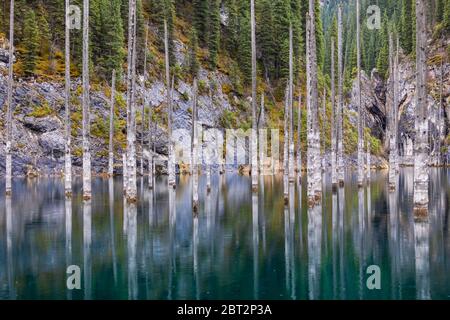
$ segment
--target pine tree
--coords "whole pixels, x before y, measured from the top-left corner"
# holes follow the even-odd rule
[[[202,45],[206,45],[208,40],[208,31],[209,7],[208,0],[194,0],[193,3],[194,16],[193,21],[195,28],[196,28],[199,40]]]
[[[400,39],[401,45],[405,53],[408,54],[412,52],[413,48],[413,37],[412,33],[413,23],[412,24],[413,19],[411,18],[413,13],[412,12],[413,2],[416,0],[403,0],[402,5],[400,23]]]
[[[261,57],[264,68],[265,73],[265,77],[272,77],[274,70],[274,63],[276,52],[274,47],[275,39],[275,35],[273,31],[273,16],[272,1],[268,0],[262,0],[257,8],[259,11],[259,25],[264,26],[257,29],[257,36],[259,47],[261,51]]]
[[[24,49],[23,66],[24,74],[27,76],[33,75],[35,72],[36,66],[39,56],[40,43],[39,40],[40,37],[35,13],[34,13],[33,9],[29,8],[26,13],[24,20],[23,41]]]
[[[239,33],[238,60],[240,69],[243,75],[246,82],[250,84],[251,78],[251,32],[250,19],[249,4],[243,4],[240,9],[239,24],[240,28]]]
[[[189,41],[188,62],[188,70],[190,75],[195,78],[197,75],[200,67],[198,57],[198,40],[197,33],[195,28],[192,28]]]
[[[218,54],[220,46],[220,33],[221,29],[220,22],[220,0],[213,0],[210,2],[209,19],[209,28],[208,26],[209,33],[208,42],[209,54],[209,58],[211,66],[214,70],[217,64]]]
[[[389,57],[388,32],[389,34],[388,27],[388,20],[386,12],[383,19],[384,21],[382,28],[379,41],[378,42],[381,47],[377,60],[377,69],[380,75],[384,77],[386,77],[388,69]]]

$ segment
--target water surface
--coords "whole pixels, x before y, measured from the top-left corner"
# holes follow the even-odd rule
[[[355,177],[348,175],[346,186],[335,194],[331,192],[329,175],[325,175],[323,202],[313,209],[307,209],[305,181],[290,186],[288,207],[283,204],[282,176],[261,176],[259,192],[252,195],[250,177],[229,173],[224,176],[214,175],[212,192],[207,195],[204,176],[200,178],[200,207],[198,216],[193,216],[191,208],[191,184],[189,176],[180,176],[176,190],[168,189],[166,177],[158,177],[154,191],[149,190],[145,181],[138,180],[139,200],[136,206],[124,206],[121,178],[110,180],[97,178],[93,182],[93,200],[83,203],[81,196],[81,179],[74,182],[74,195],[71,200],[65,199],[63,180],[54,178],[26,180],[14,179],[12,200],[4,197],[4,181],[0,181],[0,299],[450,299],[450,227],[449,192],[450,170],[433,168],[430,175],[430,213],[428,223],[415,222],[412,212],[413,182],[413,169],[402,169],[398,182],[399,188],[393,194],[387,191],[387,176],[385,172],[372,173],[371,184],[363,189],[357,189]],[[68,290],[66,286],[66,267],[77,264],[82,271],[81,290]],[[368,290],[366,268],[375,264],[381,269],[381,290]]]

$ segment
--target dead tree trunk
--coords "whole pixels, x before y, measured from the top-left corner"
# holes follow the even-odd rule
[[[192,137],[191,162],[191,166],[193,189],[193,193],[192,206],[195,213],[198,209],[198,150],[198,143],[197,120],[198,115],[197,108],[197,81],[198,80],[194,79],[193,90],[193,96],[192,119],[193,117],[192,124]]]
[[[89,65],[89,0],[83,0],[83,37],[82,72],[83,94],[82,104],[83,114],[82,136],[83,144],[83,197],[85,201],[91,199],[91,165],[90,142],[90,100]]]
[[[325,126],[326,120],[326,90],[325,86],[323,90],[322,107],[321,111],[322,125],[322,129],[321,127],[322,133],[322,141],[321,139],[322,144],[321,163],[321,168],[322,172],[325,172],[326,168],[326,163],[325,159],[326,149],[325,137],[326,125]]]
[[[332,38],[331,47],[331,104],[332,102],[331,111],[331,169],[332,190],[335,191],[337,187],[337,182],[338,182],[337,178],[336,157],[337,141],[336,136],[337,138],[337,131],[335,127],[336,123],[335,122],[336,112],[335,107],[335,40],[336,39]]]
[[[132,203],[137,201],[136,167],[136,117],[135,100],[136,78],[136,0],[129,0],[128,39],[128,58],[127,81],[127,145],[126,149],[127,157],[127,175],[128,177],[126,197],[128,202]]]
[[[357,45],[357,92],[358,114],[358,146],[357,150],[358,166],[358,186],[362,187],[364,183],[364,153],[363,134],[362,111],[361,88],[361,64],[360,41],[360,1],[356,0],[356,9],[357,31],[356,39]]]
[[[288,198],[289,192],[288,187],[289,183],[288,170],[289,160],[288,162],[289,154],[288,156],[289,150],[288,152],[289,136],[288,122],[289,110],[289,85],[286,86],[285,95],[284,118],[284,139],[283,162],[283,182],[284,200],[285,204],[288,204]]]
[[[11,0],[10,5],[10,21],[9,44],[9,53],[8,76],[8,87],[7,100],[6,123],[6,142],[5,155],[6,159],[5,186],[5,194],[9,197],[12,193],[12,158],[11,154],[12,134],[12,108],[13,80],[13,68],[14,60],[13,56],[14,52],[14,0]]]
[[[110,108],[109,139],[109,154],[108,169],[108,173],[109,177],[112,177],[114,173],[114,119],[114,115],[115,93],[115,89],[116,73],[114,69],[112,73],[111,92]]]
[[[301,137],[302,119],[301,108],[302,100],[301,87],[299,90],[298,111],[298,115],[297,122],[298,120],[297,127],[297,168],[299,182],[301,180],[302,170],[302,165],[301,144]]]
[[[437,166],[441,166],[441,157],[442,159],[441,148],[442,140],[444,132],[443,117],[442,118],[443,106],[443,62],[441,59],[440,74],[440,86],[439,93],[440,91],[439,98],[438,116],[437,123],[438,129],[437,136],[438,134],[437,141]]]
[[[259,132],[259,170],[261,175],[265,174],[264,173],[265,162],[266,158],[265,158],[267,146],[267,134],[265,126],[265,100],[264,92],[261,96],[261,106],[259,124],[258,128]]]
[[[143,101],[141,111],[141,148],[140,175],[144,177],[144,147],[145,133],[144,135],[145,129],[145,108],[147,99],[146,98],[146,94],[147,66],[148,34],[148,26],[146,26],[145,36],[144,53],[143,79],[143,84],[142,88],[143,96]]]
[[[315,23],[315,14],[314,10],[315,4],[315,0],[309,0],[309,12],[307,26],[307,33],[308,37],[307,44],[307,66],[308,64],[307,80],[308,86],[307,95],[308,108],[311,114],[310,126],[308,130],[308,188],[307,192],[308,196],[308,202],[309,206],[314,206],[320,202],[322,195],[322,180],[320,154],[320,133],[318,121],[318,95],[317,72],[317,59],[316,46]]]
[[[294,157],[295,147],[294,143],[293,130],[293,38],[292,25],[290,25],[289,30],[289,107],[288,111],[289,113],[289,164],[288,162],[289,170],[289,182],[291,183],[295,182],[295,176]]]
[[[345,174],[344,170],[343,147],[343,120],[344,116],[343,111],[343,36],[342,7],[341,3],[338,8],[338,103],[337,110],[338,108],[337,125],[337,177],[340,188],[344,186]]]
[[[396,189],[396,181],[395,158],[395,119],[396,99],[395,84],[396,80],[395,65],[393,54],[394,49],[393,46],[393,39],[392,34],[389,34],[389,60],[390,82],[389,86],[390,96],[388,109],[389,109],[389,168],[389,190],[392,191]]]
[[[70,39],[69,16],[69,10],[70,0],[66,0],[65,3],[65,195],[69,198],[72,194],[72,179],[71,156],[71,135],[70,112],[70,98],[71,92],[70,88],[71,84],[70,73]]]
[[[252,132],[251,155],[251,162],[252,190],[257,192],[258,186],[258,152],[257,129],[257,119],[256,115],[257,103],[257,82],[256,78],[257,74],[256,55],[256,34],[255,15],[254,0],[251,0],[251,40],[252,62]]]
[[[172,130],[172,96],[170,80],[170,71],[169,50],[169,46],[168,31],[167,22],[165,19],[164,24],[164,33],[165,55],[165,62],[166,84],[167,96],[168,118],[168,179],[168,184],[174,188],[175,188],[176,184],[175,171],[175,165],[173,156],[174,150],[173,151]]]
[[[427,219],[428,215],[428,187],[429,173],[428,164],[429,160],[428,155],[429,148],[428,141],[427,99],[426,78],[427,67],[426,62],[426,51],[427,41],[425,5],[424,0],[416,0],[416,100],[415,122],[416,134],[414,145],[414,214],[417,219]]]

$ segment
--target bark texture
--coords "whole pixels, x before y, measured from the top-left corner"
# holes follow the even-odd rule
[[[112,177],[114,173],[114,143],[113,139],[114,135],[114,115],[115,93],[115,88],[116,74],[114,69],[112,73],[111,90],[110,110],[109,137],[109,151],[108,170],[108,174],[111,178]]]
[[[251,155],[251,166],[252,188],[253,191],[256,191],[258,187],[258,148],[257,125],[257,119],[256,115],[257,103],[257,82],[256,78],[257,74],[256,55],[256,34],[255,15],[255,11],[254,0],[251,0],[251,31],[252,71],[252,132]]]
[[[331,168],[331,174],[332,186],[334,190],[337,186],[338,181],[337,176],[336,160],[337,141],[336,137],[337,137],[336,123],[335,119],[336,113],[335,106],[336,108],[335,101],[335,40],[336,39],[332,38],[331,43],[331,104],[332,102],[331,109]]]
[[[8,76],[8,85],[7,100],[6,123],[6,139],[5,156],[6,160],[5,173],[5,193],[7,196],[12,194],[12,157],[11,153],[12,135],[12,105],[13,83],[13,66],[14,60],[13,56],[14,50],[14,0],[10,0],[10,19],[9,42],[9,53]]]
[[[344,170],[343,149],[343,32],[342,9],[342,5],[339,5],[338,10],[338,91],[337,132],[337,174],[338,182],[341,187],[344,185],[345,174]]]
[[[358,179],[357,177],[359,187],[363,186],[364,180],[364,159],[363,157],[364,153],[363,134],[362,111],[361,88],[361,69],[360,36],[360,1],[356,0],[356,9],[357,31],[356,39],[357,45],[357,90],[358,112],[358,141],[357,156],[358,166]]]
[[[72,172],[71,161],[71,135],[70,112],[70,98],[71,92],[70,88],[71,84],[70,73],[70,39],[69,16],[69,12],[70,0],[65,0],[65,170],[64,174],[65,180],[65,192],[66,196],[71,196],[72,192]]]

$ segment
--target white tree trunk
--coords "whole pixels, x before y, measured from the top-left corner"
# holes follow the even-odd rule
[[[192,195],[192,206],[195,213],[198,209],[198,203],[199,199],[198,194],[198,142],[197,119],[198,115],[197,110],[197,79],[194,79],[193,92],[192,122],[192,140],[191,161],[192,183],[193,192]]]
[[[6,160],[5,173],[5,194],[9,197],[12,193],[12,158],[11,153],[12,141],[12,108],[13,80],[13,68],[14,60],[13,56],[14,52],[14,0],[10,0],[10,23],[9,46],[9,53],[8,76],[8,87],[7,100],[6,123],[6,141],[5,156]]]
[[[314,13],[315,4],[315,0],[309,0],[309,13],[307,25],[307,63],[308,67],[307,76],[307,95],[308,111],[310,111],[310,126],[308,129],[308,154],[307,158],[308,164],[308,188],[307,192],[308,196],[308,203],[310,207],[320,203],[322,196],[322,180],[320,154],[320,133],[318,121],[318,94],[317,71],[316,35],[315,34],[315,11]]]
[[[390,98],[388,107],[389,111],[389,174],[389,190],[392,191],[396,189],[397,175],[395,161],[396,163],[396,113],[397,103],[396,80],[397,76],[396,71],[396,65],[394,57],[394,48],[392,34],[389,34],[389,59],[390,81],[389,87],[391,100]]]
[[[165,55],[165,62],[166,84],[167,95],[168,117],[168,182],[169,186],[175,187],[176,183],[175,170],[175,165],[173,156],[174,150],[173,151],[172,130],[172,95],[170,79],[170,69],[169,52],[169,48],[168,29],[167,22],[165,19],[164,24],[164,33]]]
[[[256,78],[257,74],[256,55],[256,34],[255,15],[254,0],[251,0],[251,40],[252,62],[252,126],[251,159],[252,190],[257,192],[258,186],[258,148],[257,125],[257,119],[256,115],[257,103],[257,82]]]
[[[112,74],[111,91],[110,110],[109,137],[109,150],[108,171],[108,177],[112,177],[114,173],[114,119],[114,115],[115,93],[115,88],[116,74],[115,70],[113,70]]]
[[[144,176],[144,156],[145,124],[145,108],[147,100],[146,88],[147,72],[147,66],[148,34],[148,26],[146,26],[145,36],[144,53],[143,79],[143,84],[142,88],[143,96],[143,102],[141,112],[141,147],[140,176]],[[147,130],[150,130],[150,126],[149,129]]]
[[[265,157],[267,149],[267,134],[265,124],[265,100],[264,92],[261,96],[261,104],[260,109],[261,107],[260,115],[258,131],[259,129],[259,170],[261,175],[264,175],[265,171],[265,163],[266,159]]]
[[[125,151],[122,155],[123,177],[123,187],[125,198],[126,198],[127,187],[128,181],[127,163],[127,158],[126,153]]]
[[[283,182],[284,200],[285,204],[288,204],[288,182],[289,178],[288,176],[288,172],[289,160],[288,162],[289,154],[288,148],[289,140],[288,126],[289,106],[289,85],[286,86],[285,94],[285,98],[284,119],[284,139],[283,162]]]
[[[326,163],[325,159],[326,149],[325,137],[326,125],[325,127],[326,119],[326,89],[325,86],[323,90],[322,107],[321,113],[322,123],[322,141],[321,139],[322,144],[321,163],[321,168],[322,172],[325,172],[326,168]]]
[[[428,139],[428,120],[426,78],[427,67],[426,62],[426,49],[427,43],[426,20],[425,5],[424,0],[416,0],[416,83],[416,101],[415,122],[416,136],[414,144],[414,211],[416,218],[428,219],[428,182],[429,178],[428,169],[428,163],[429,159],[428,154],[429,150]]]
[[[441,160],[442,156],[441,151],[442,139],[445,132],[444,131],[444,126],[442,114],[443,110],[443,61],[441,61],[440,72],[441,70],[440,79],[440,90],[439,88],[440,93],[439,98],[438,117],[437,124],[438,128],[437,132],[438,136],[437,138],[438,142],[437,147],[437,166],[441,166]]]
[[[331,47],[331,99],[332,103],[331,110],[331,166],[331,172],[332,188],[334,192],[336,190],[338,181],[337,176],[336,157],[337,141],[336,137],[337,137],[336,123],[335,119],[336,115],[335,94],[335,40],[336,39],[332,38]]]
[[[65,174],[64,172],[65,180],[65,195],[69,198],[72,194],[72,184],[71,151],[71,135],[70,112],[70,97],[71,93],[70,72],[70,39],[69,16],[69,10],[70,0],[65,0]]]
[[[337,177],[339,186],[343,187],[345,178],[344,164],[343,153],[343,120],[344,116],[343,111],[343,34],[342,9],[342,5],[339,5],[338,10],[338,89],[337,122]]]
[[[293,132],[293,41],[292,24],[289,27],[289,111],[289,165],[288,163],[289,169],[289,182],[291,183],[295,182],[295,162],[294,158],[295,148]]]
[[[357,178],[358,186],[362,187],[364,183],[364,153],[363,134],[362,111],[361,88],[361,64],[360,41],[360,1],[356,0],[356,9],[357,31],[356,37],[357,45],[357,92],[358,114],[358,145],[357,149],[358,167],[357,171],[358,173]]]
[[[126,194],[127,202],[137,202],[136,167],[136,111],[135,107],[136,71],[136,25],[137,21],[136,16],[136,0],[129,0],[128,39],[128,58],[127,81],[127,144],[126,149],[127,157],[126,155],[127,165],[126,163],[127,171],[127,190]]]
[[[82,126],[83,146],[83,198],[87,200],[91,199],[91,165],[90,142],[90,94],[89,71],[89,0],[84,0],[83,3],[83,65],[82,72],[83,94],[82,104],[83,112],[83,122]]]
[[[367,168],[367,183],[369,183],[371,178],[371,145],[369,140],[368,138],[366,142],[367,146],[366,158]]]
[[[297,168],[299,182],[301,180],[302,170],[302,165],[301,144],[301,138],[302,118],[301,110],[302,98],[301,89],[300,89],[298,101],[298,110],[297,137],[297,141],[298,139],[297,146]]]

